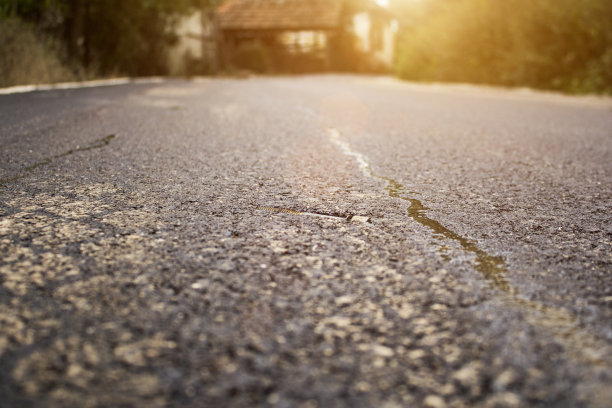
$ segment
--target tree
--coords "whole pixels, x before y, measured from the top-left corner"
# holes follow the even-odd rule
[[[430,0],[426,11],[405,30],[401,39],[397,71],[400,76],[414,80],[471,82],[518,86],[527,86],[576,92],[612,92],[612,3],[608,0],[508,0],[503,2],[490,0]]]
[[[0,0],[0,18],[17,17],[35,26],[40,32],[58,39],[64,44],[67,59],[92,71],[102,74],[150,75],[167,73],[166,51],[176,40],[174,30],[179,17],[194,10],[214,3],[213,0],[23,0]]]

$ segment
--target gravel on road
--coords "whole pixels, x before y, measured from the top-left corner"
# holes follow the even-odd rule
[[[276,78],[172,80],[98,88],[51,90],[0,97],[0,406],[71,407],[141,406],[246,407],[609,407],[612,399],[612,102],[608,99],[460,86],[416,85],[381,77],[326,75]]]

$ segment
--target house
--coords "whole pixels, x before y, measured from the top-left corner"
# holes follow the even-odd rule
[[[217,10],[218,55],[221,65],[227,67],[251,68],[249,64],[265,68],[268,63],[273,70],[299,72],[303,71],[334,70],[367,71],[382,70],[391,66],[393,62],[397,24],[389,12],[376,4],[375,0],[226,0]]]

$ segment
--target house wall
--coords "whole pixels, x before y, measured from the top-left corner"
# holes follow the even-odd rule
[[[169,57],[169,67],[171,75],[182,75],[189,74],[193,67],[189,66],[195,62],[201,62],[210,56],[204,54],[210,53],[206,39],[212,36],[212,24],[208,24],[202,13],[198,11],[189,16],[184,18],[179,22],[176,33],[178,37],[178,43],[170,50]]]
[[[353,33],[356,37],[357,41],[357,47],[359,51],[370,52],[371,44],[370,46],[370,41],[371,19],[369,14],[365,12],[354,15],[352,19],[352,27]]]
[[[396,40],[399,26],[397,20],[393,20],[384,25],[383,30],[383,46],[381,50],[377,53],[377,57],[387,65],[392,66],[394,62],[395,51],[396,47]]]
[[[354,14],[352,21],[352,29],[357,41],[357,45],[358,50],[369,54],[376,60],[388,66],[392,66],[394,57],[396,36],[398,29],[397,21],[378,18],[366,12]],[[377,41],[372,40],[378,35],[380,43],[376,44]],[[373,33],[373,30],[379,30],[379,33]]]

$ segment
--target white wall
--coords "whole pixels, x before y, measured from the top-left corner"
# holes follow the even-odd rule
[[[358,48],[360,51],[369,52],[371,47],[370,42],[370,31],[371,25],[370,14],[363,12],[363,13],[354,14],[352,24],[353,22],[353,30],[358,40]]]
[[[354,15],[352,20],[353,30],[358,42],[357,46],[360,51],[366,52],[372,55],[379,61],[389,66],[393,65],[396,35],[398,30],[398,25],[397,21],[393,20],[389,22],[383,27],[382,38],[382,49],[374,50],[372,48],[370,32],[373,26],[370,13],[363,12]]]
[[[394,59],[396,40],[399,27],[397,20],[392,20],[389,24],[385,25],[383,33],[383,49],[379,54],[379,58],[383,61],[389,66],[393,66]]]
[[[183,18],[179,23],[176,33],[179,39],[176,45],[170,50],[169,61],[170,75],[180,75],[185,73],[185,59],[188,54],[193,58],[201,59],[203,55],[203,43],[205,32],[205,28],[202,23],[202,17],[201,12],[196,12],[190,16]]]

